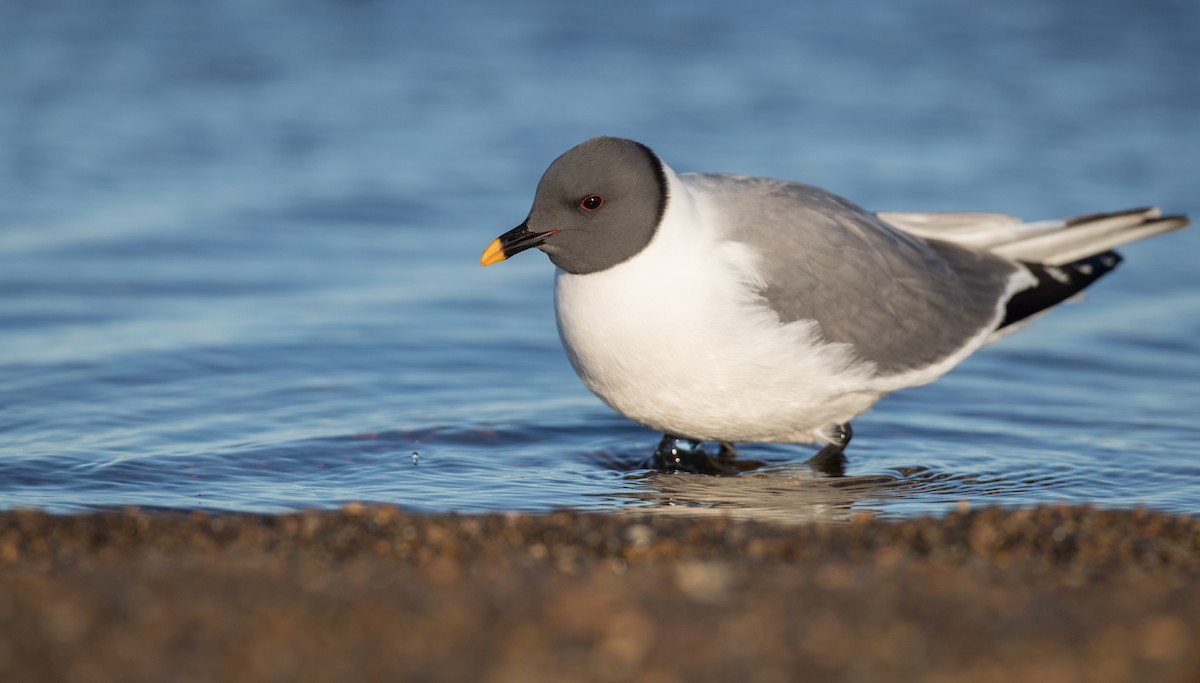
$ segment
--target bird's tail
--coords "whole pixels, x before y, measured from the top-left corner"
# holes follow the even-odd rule
[[[949,241],[968,247],[985,250],[1019,261],[1056,266],[1066,265],[1112,249],[1120,245],[1178,229],[1188,225],[1188,217],[1180,215],[1162,216],[1158,207],[1146,207],[1126,211],[1092,214],[1063,219],[1025,223],[1015,216],[992,213],[903,213],[889,212],[877,214],[881,219],[904,231],[925,238]]]
[[[1025,319],[1075,295],[1118,265],[1122,259],[1113,249],[1120,245],[1182,228],[1188,224],[1187,216],[1163,216],[1156,206],[1116,212],[1092,214],[1065,219],[1025,223],[1013,216],[990,213],[880,213],[878,217],[898,228],[924,238],[943,240],[986,251],[1020,262],[1037,279],[1034,286],[1016,293],[1008,302],[1005,316],[1000,326],[999,336],[1005,334],[1009,325]]]
[[[1076,295],[1119,264],[1123,258],[1113,250],[1117,246],[1184,227],[1188,222],[1185,216],[1161,217],[1161,211],[1154,206],[1119,212],[1092,214],[1047,223],[1058,223],[990,248],[991,252],[1022,262],[1038,281],[1035,286],[1017,293],[1008,301],[1001,329],[1034,315]]]
[[[1061,220],[1027,224],[1023,226],[1031,229],[1012,239],[988,246],[989,251],[1015,260],[1052,266],[1063,266],[1080,262],[1124,244],[1182,228],[1188,224],[1188,217],[1180,215],[1162,216],[1158,207],[1147,207],[1119,212],[1092,214]]]

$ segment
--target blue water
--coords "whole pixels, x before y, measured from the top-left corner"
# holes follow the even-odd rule
[[[858,420],[846,478],[823,478],[804,465],[811,448],[747,445],[742,452],[769,465],[737,478],[651,473],[639,468],[658,436],[613,414],[581,386],[564,359],[553,325],[550,264],[536,251],[483,271],[477,257],[489,240],[523,219],[540,173],[559,152],[594,134],[625,135],[648,143],[677,170],[731,171],[811,181],[879,210],[997,210],[1043,218],[1148,204],[1200,217],[1200,10],[1194,2],[962,3],[941,0],[817,3],[619,2],[587,7],[561,3],[208,2],[0,3],[0,508],[37,507],[62,512],[116,505],[275,511],[374,500],[426,511],[590,509],[736,514],[784,520],[845,518],[864,508],[888,517],[940,512],[957,505],[1077,502],[1200,513],[1200,228],[1125,247],[1126,263],[1079,304],[1063,308],[975,357],[933,385],[898,393]]]

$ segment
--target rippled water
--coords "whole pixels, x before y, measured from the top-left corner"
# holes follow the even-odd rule
[[[1155,203],[1199,217],[1200,12],[1193,3],[1043,3],[1025,0],[984,8],[934,0],[802,6],[628,2],[584,9],[549,3],[407,5],[365,2],[75,2],[0,5],[0,505],[65,511],[119,505],[275,511],[362,499],[433,511],[588,509],[731,513],[787,520],[845,518],[862,508],[893,516],[937,512],[964,500],[976,505],[1064,501],[1200,512],[1200,229],[1125,248],[1128,261],[1081,305],[1067,307],[973,358],[938,383],[894,395],[858,421],[846,478],[823,477],[805,465],[809,447],[746,445],[743,454],[768,466],[735,478],[656,473],[640,469],[658,436],[613,414],[578,384],[558,345],[551,307],[551,266],[537,253],[481,271],[477,254],[495,235],[522,220],[543,167],[564,149],[595,134],[629,135],[650,144],[677,170],[721,170],[798,179],[828,187],[874,209],[1006,210],[1037,218]]]

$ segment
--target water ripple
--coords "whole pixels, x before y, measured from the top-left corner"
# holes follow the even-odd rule
[[[545,164],[569,145],[599,132],[629,135],[649,142],[681,170],[727,170],[813,181],[878,209],[1011,210],[1035,218],[1161,202],[1168,211],[1196,214],[1199,90],[1187,65],[1200,63],[1193,8],[1185,3],[1123,3],[1080,19],[1074,8],[1026,0],[949,12],[946,2],[916,0],[897,13],[858,0],[733,13],[722,3],[623,3],[619,13],[593,15],[603,30],[581,32],[569,13],[476,2],[469,22],[450,5],[316,2],[284,15],[258,3],[6,3],[0,10],[0,131],[5,132],[0,176],[0,508],[33,506],[61,512],[118,505],[268,511],[379,501],[423,511],[594,510],[733,515],[787,521],[937,513],[956,505],[1076,502],[1200,513],[1200,301],[1194,276],[1200,229],[1129,246],[1123,267],[1090,290],[1092,300],[1062,308],[978,355],[935,384],[894,395],[857,421],[846,477],[827,477],[807,467],[808,446],[746,445],[742,455],[766,466],[731,478],[659,473],[643,469],[659,437],[613,414],[580,385],[557,343],[550,265],[537,253],[484,271],[476,261],[486,241],[520,221]],[[1105,35],[1145,35],[1136,50],[1096,51]],[[480,50],[498,35],[508,36],[504,50]]]

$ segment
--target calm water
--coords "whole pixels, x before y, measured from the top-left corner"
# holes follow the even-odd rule
[[[362,499],[430,511],[589,509],[729,512],[783,519],[841,519],[862,508],[893,516],[940,512],[964,499],[976,505],[1064,501],[1200,512],[1200,228],[1129,247],[1123,268],[1091,290],[1090,301],[1065,308],[975,357],[936,384],[896,394],[858,421],[847,478],[822,478],[806,468],[807,447],[749,446],[742,451],[770,466],[737,478],[653,474],[639,468],[658,436],[613,414],[581,386],[564,359],[554,330],[550,264],[536,253],[482,271],[477,256],[490,239],[523,219],[540,173],[559,152],[594,134],[619,134],[647,142],[678,170],[720,170],[800,179],[833,189],[875,209],[1005,210],[1041,218],[1152,203],[1200,217],[1200,11],[1192,2],[1012,2],[970,9],[949,0],[836,4],[617,3],[577,10],[558,3],[116,2],[0,3],[0,506],[68,511],[115,505],[279,511]]]

